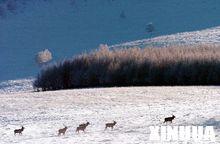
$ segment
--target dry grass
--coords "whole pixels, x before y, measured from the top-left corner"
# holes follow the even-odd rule
[[[120,86],[135,86],[162,85],[220,85],[220,46],[208,46],[204,45],[196,46],[182,46],[162,48],[147,48],[143,49],[137,48],[121,49],[109,50],[107,46],[102,45],[100,49],[90,53],[77,56],[71,60],[67,60],[63,62],[49,67],[41,72],[34,84],[36,88],[41,88],[44,90],[52,90],[72,88],[91,87]]]

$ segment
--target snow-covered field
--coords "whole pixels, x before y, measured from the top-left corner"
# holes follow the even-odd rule
[[[149,140],[149,126],[154,125],[162,126],[164,117],[171,116],[173,113],[176,117],[171,125],[214,125],[216,136],[216,143],[220,143],[220,87],[208,86],[206,87],[141,87],[111,88],[83,89],[48,92],[38,92],[40,93],[27,92],[8,94],[0,94],[1,103],[0,104],[0,144],[7,144],[19,143],[26,144],[74,144],[121,144],[134,144],[151,143]],[[91,123],[87,128],[85,133],[81,132],[78,134],[74,131],[78,124],[87,121]],[[64,125],[70,126],[65,136],[57,137],[57,130]],[[114,121],[118,122],[114,130],[110,130],[104,131],[105,123]],[[25,128],[22,136],[14,136],[13,130],[20,127],[22,124]]]
[[[141,48],[152,46],[156,46],[163,47],[177,45],[219,45],[220,43],[220,27],[218,26],[219,27],[215,27],[199,31],[187,32],[179,33],[170,35],[166,35],[153,38],[134,41],[128,42],[121,44],[111,46],[111,48],[131,47],[143,47]]]
[[[13,93],[28,92],[32,92],[33,90],[33,86],[32,86],[34,79],[35,78],[27,78],[25,79],[21,79],[11,80],[0,82],[0,93],[3,94]]]
[[[144,87],[110,88],[82,89],[47,92],[33,92],[33,78],[14,80],[8,80],[11,79],[20,78],[30,76],[36,76],[39,69],[34,60],[36,53],[46,48],[51,50],[54,60],[59,60],[86,51],[90,51],[96,47],[101,43],[107,43],[111,48],[124,47],[128,47],[163,46],[185,44],[189,45],[200,44],[220,44],[220,23],[219,19],[220,1],[216,0],[209,1],[201,0],[186,0],[182,1],[172,0],[168,1],[160,0],[140,0],[136,1],[132,0],[95,0],[91,1],[85,0],[29,0],[0,0],[0,77],[0,81],[7,80],[0,83],[0,144],[77,144],[140,144],[150,143],[149,138],[150,133],[149,126],[153,125],[162,126],[164,118],[174,114],[176,117],[171,125],[200,125],[204,126],[211,125],[215,127],[216,143],[220,143],[220,87],[209,86],[175,87]],[[91,123],[88,127],[85,132],[76,133],[75,130],[78,125],[87,121]],[[115,129],[104,131],[105,123],[114,121],[113,120],[117,121]],[[57,130],[64,127],[65,124],[69,127],[65,136],[57,137]],[[22,136],[14,136],[13,130],[21,127],[23,125],[25,129]],[[152,23],[156,30],[152,33],[147,33],[146,28],[149,23]],[[185,31],[195,31],[193,32],[183,32]],[[198,143],[196,142],[190,141],[190,143]]]

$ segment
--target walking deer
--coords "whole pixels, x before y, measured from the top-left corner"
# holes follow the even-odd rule
[[[172,121],[175,117],[173,114],[172,117],[167,117],[165,118],[163,123],[170,122],[172,123]]]
[[[24,130],[24,129],[23,125],[21,129],[16,129],[14,130],[14,134],[15,136],[17,132],[20,136]]]
[[[105,126],[105,131],[109,126],[112,130],[113,128],[116,124],[118,122],[114,121],[112,122],[114,123],[106,123]]]
[[[67,129],[67,126],[66,126],[63,128],[58,130],[58,135],[59,137],[62,133],[64,136]]]
[[[80,133],[79,132],[80,130],[84,132],[85,132],[86,127],[90,124],[88,121],[87,123],[81,124],[76,128],[76,132]]]

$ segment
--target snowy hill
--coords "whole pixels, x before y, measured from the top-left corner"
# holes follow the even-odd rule
[[[0,82],[0,93],[3,94],[15,93],[26,92],[30,92],[34,90],[33,87],[33,83],[34,79],[32,78],[26,78],[28,79],[23,79],[11,80]]]
[[[134,46],[140,47],[159,46],[159,47],[177,45],[195,45],[200,44],[209,45],[219,45],[220,43],[220,27],[214,27],[216,28],[212,28],[199,31],[190,32],[186,32],[169,35],[161,36],[149,39],[146,39],[128,42],[121,44],[111,46],[112,48],[123,47],[127,48],[130,47],[136,47]]]
[[[149,139],[150,131],[148,127],[154,125],[161,126],[170,125],[174,126],[179,125],[194,125],[205,126],[210,125],[214,126],[216,137],[216,144],[220,142],[220,91],[219,87],[132,87],[128,88],[111,88],[70,90],[49,92],[29,93],[7,94],[0,94],[1,103],[0,120],[0,144],[7,144],[62,144],[60,143],[70,144],[74,143],[79,144],[131,144],[135,143],[140,144],[145,143],[154,144]],[[81,132],[79,134],[75,132],[77,125],[87,121],[91,123],[87,128],[85,133]],[[114,121],[113,120],[117,121],[115,128],[104,131],[105,123]],[[15,137],[12,130],[19,128],[22,124],[25,128],[22,136],[17,135]],[[173,113],[176,117],[171,124],[163,124],[164,117],[173,115]],[[57,136],[58,129],[64,127],[63,125],[69,126],[65,136]],[[192,140],[188,143],[195,144],[199,143]],[[169,142],[163,142],[177,144],[181,142]],[[212,143],[209,141],[203,143],[206,144]]]
[[[125,42],[149,38],[164,35],[187,31],[193,31],[218,26],[220,25],[220,0],[171,0],[167,1],[163,0],[93,0],[19,0],[0,0],[0,81],[5,80],[21,78],[29,76],[35,76],[39,69],[35,62],[34,57],[36,53],[44,49],[48,49],[52,52],[54,60],[58,60],[71,57],[73,55],[96,48],[101,43],[105,43],[109,45],[119,44]],[[149,23],[152,23],[155,31],[148,33],[147,27]],[[209,33],[214,36],[213,29]],[[218,39],[210,39],[215,42],[219,40]],[[152,41],[157,41],[157,38]]]

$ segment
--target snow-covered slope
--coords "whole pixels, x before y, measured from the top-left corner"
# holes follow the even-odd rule
[[[198,125],[205,126],[210,125],[214,126],[216,137],[216,144],[220,142],[220,91],[219,87],[132,87],[128,88],[115,88],[85,89],[48,92],[30,93],[6,94],[0,94],[1,103],[0,106],[0,143],[3,144],[63,144],[132,144],[150,144],[149,137],[150,132],[149,127],[153,125],[162,126],[164,117],[171,116],[173,113],[176,117],[171,125]],[[87,128],[85,133],[81,132],[78,134],[74,131],[78,125],[87,121],[91,123]],[[114,130],[108,130],[104,131],[105,123],[114,121],[118,121]],[[13,130],[19,128],[22,124],[25,128],[22,136],[14,136]],[[63,125],[69,126],[65,136],[57,136],[58,129],[64,127]],[[198,144],[198,142],[191,141],[191,144]],[[170,142],[173,144],[180,142]],[[209,144],[209,142],[204,142],[204,144]]]
[[[54,60],[62,59],[86,51],[96,48],[101,43],[106,43],[109,45],[118,44],[124,42],[148,38],[163,35],[186,31],[190,31],[199,30],[220,25],[220,0],[155,0],[0,0],[0,80],[15,79],[30,76],[35,76],[39,69],[34,60],[34,57],[36,53],[46,48],[52,52]],[[151,34],[147,33],[147,23],[152,23],[156,30]]]
[[[34,90],[33,88],[33,84],[34,78],[26,78],[28,79],[23,79],[11,80],[0,82],[0,93],[3,94],[15,93],[26,92],[30,92]]]
[[[146,39],[128,42],[121,44],[111,46],[112,48],[123,47],[127,48],[128,47],[136,47],[134,46],[140,47],[159,46],[159,47],[177,45],[196,45],[201,44],[210,45],[208,44],[215,45],[219,45],[220,43],[220,27],[216,27],[212,28],[199,31],[189,32],[180,33],[169,35],[161,36],[149,39]]]

